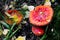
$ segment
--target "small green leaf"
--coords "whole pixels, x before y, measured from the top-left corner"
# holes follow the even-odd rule
[[[40,40],[44,40],[48,37],[47,36],[45,33]]]
[[[5,18],[0,11],[0,16],[3,17],[1,18],[5,20]]]
[[[12,31],[13,29],[16,24],[17,23],[14,23],[11,28]]]
[[[2,30],[2,27],[0,23],[0,30]]]
[[[0,21],[0,23],[6,27],[6,28],[10,29],[9,25],[6,23],[2,21]]]

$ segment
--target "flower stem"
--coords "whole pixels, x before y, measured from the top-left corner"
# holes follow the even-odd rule
[[[19,26],[10,36],[9,38],[11,38],[20,28]]]
[[[4,40],[8,40],[10,35],[11,34],[13,29],[16,24],[17,23],[14,23],[11,28],[6,37]]]

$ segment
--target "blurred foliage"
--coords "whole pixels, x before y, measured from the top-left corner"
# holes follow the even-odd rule
[[[14,7],[20,11],[21,11],[24,16],[25,16],[25,12],[26,10],[21,9],[21,6],[23,3],[27,3],[27,5],[33,5],[33,6],[37,6],[37,5],[42,4],[44,3],[44,0],[0,0],[0,9],[1,11],[0,11],[0,24],[2,24],[0,25],[0,29],[2,29],[3,26],[9,29],[10,31],[8,32],[8,34],[6,38],[8,38],[8,36],[10,36],[10,38],[15,35],[18,35],[19,36],[21,34],[22,35],[22,33],[27,36],[27,37],[26,36],[27,40],[29,40],[29,37],[30,37],[31,40],[60,40],[60,4],[59,4],[60,2],[58,0],[55,0],[55,2],[51,2],[52,3],[52,7],[54,11],[54,15],[53,15],[52,21],[50,22],[50,24],[46,25],[45,31],[46,30],[44,35],[40,37],[35,36],[34,34],[30,33],[31,32],[31,26],[30,23],[28,22],[28,19],[24,21],[27,21],[27,23],[26,24],[21,24],[22,25],[22,29],[20,29],[20,26],[19,27],[13,27],[16,26],[15,23],[13,25],[10,26],[10,25],[7,24],[7,23],[4,22],[4,21],[1,21],[2,18],[4,20],[5,18],[4,18],[3,12],[6,11],[3,8],[5,4],[9,5],[11,1],[15,1],[16,2],[16,4],[14,4]],[[16,30],[12,33],[13,30]],[[19,10],[18,8],[20,8]],[[3,25],[2,27],[1,25]],[[19,32],[16,31],[19,31]],[[30,26],[28,27],[28,26]],[[30,30],[28,31],[28,30]],[[52,31],[52,30],[54,30]],[[20,33],[18,34],[18,33]],[[12,34],[10,35],[10,34]],[[52,1],[52,0],[51,1]],[[17,32],[17,33],[16,32]],[[16,34],[15,33],[16,33]],[[29,36],[28,36],[29,35]],[[6,40],[6,39],[5,40]]]

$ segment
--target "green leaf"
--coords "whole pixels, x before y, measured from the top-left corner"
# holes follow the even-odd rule
[[[47,36],[45,33],[40,40],[44,40],[48,37]]]
[[[13,29],[16,24],[17,23],[14,23],[11,28],[6,37],[4,40],[10,39],[9,38],[10,34],[11,34]]]
[[[2,27],[0,23],[0,30],[2,30]]]
[[[25,12],[27,11],[22,9],[21,10],[20,12],[25,16],[27,14]]]
[[[6,28],[10,29],[9,25],[6,23],[2,21],[0,21],[0,23],[6,27]]]
[[[3,17],[1,18],[5,20],[5,18],[0,11],[0,16]]]
[[[17,23],[14,23],[11,28],[12,31],[13,29],[16,24]]]
[[[11,34],[14,27],[16,24],[17,23],[14,23],[11,28],[9,32],[8,33],[7,38],[10,34],[10,32]]]
[[[10,36],[9,38],[11,38],[20,28],[19,26]]]

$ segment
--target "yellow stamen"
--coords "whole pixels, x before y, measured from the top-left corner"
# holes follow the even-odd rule
[[[18,19],[17,15],[13,15],[12,17],[14,22],[17,22],[18,20]]]

